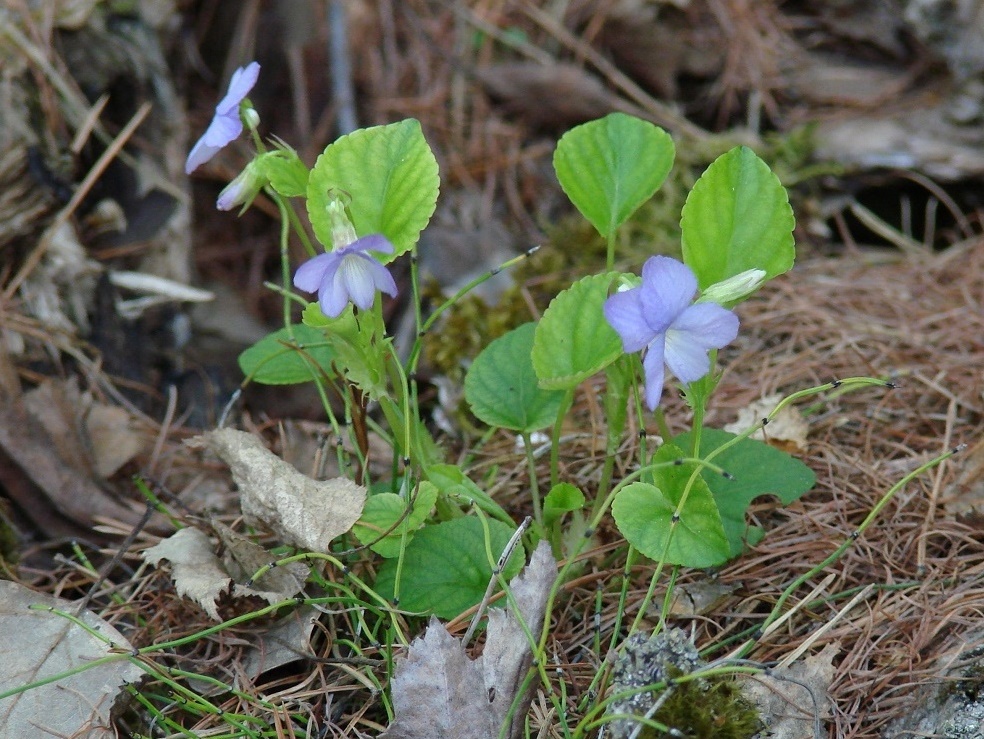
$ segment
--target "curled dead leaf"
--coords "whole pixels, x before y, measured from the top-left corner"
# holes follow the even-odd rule
[[[750,437],[765,442],[785,452],[801,454],[807,451],[807,437],[809,430],[809,425],[796,408],[787,404],[764,429],[758,430]],[[725,431],[737,434],[760,422],[772,412],[783,396],[774,394],[753,402],[740,411],[736,421],[723,427]]]
[[[144,551],[142,555],[144,560],[155,566],[164,558],[172,563],[172,577],[178,595],[194,599],[214,620],[221,620],[215,601],[230,587],[231,579],[213,550],[212,543],[204,532],[192,527],[187,527],[178,531],[155,546]]]
[[[488,631],[484,653],[477,660],[470,660],[461,641],[451,636],[440,622],[433,616],[424,635],[412,643],[405,658],[398,661],[393,681],[394,721],[383,735],[389,739],[483,739],[500,735],[500,729],[509,716],[516,695],[522,685],[533,658],[528,638],[522,624],[526,624],[535,642],[542,632],[547,598],[556,577],[556,563],[546,542],[541,542],[524,571],[509,583],[520,615],[510,609],[492,609],[489,613]],[[532,695],[528,690],[515,707],[506,737],[513,739],[522,735]]]
[[[35,687],[0,698],[0,737],[75,737],[79,739],[110,739],[119,735],[112,726],[111,710],[127,684],[137,681],[143,673],[140,667],[124,657],[133,647],[112,625],[88,610],[79,611],[71,602],[35,591],[11,581],[0,581],[0,689],[0,693],[18,690],[33,682]],[[55,613],[53,608],[78,617],[84,628]],[[109,657],[115,652],[121,659],[90,666],[97,659]],[[40,684],[44,680],[73,670],[77,671],[56,681]]]
[[[187,441],[190,446],[209,448],[229,466],[234,480],[240,490],[242,511],[248,523],[264,525],[275,533],[284,543],[311,551],[326,552],[334,539],[350,530],[362,514],[367,492],[365,488],[343,477],[319,482],[306,476],[268,450],[257,437],[248,433],[230,429],[221,429]]]

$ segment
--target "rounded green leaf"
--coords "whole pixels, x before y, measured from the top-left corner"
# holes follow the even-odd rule
[[[465,396],[474,415],[487,424],[524,433],[529,433],[547,427],[555,421],[563,398],[563,391],[540,390],[531,359],[535,327],[535,323],[526,323],[492,342],[476,357],[465,378]]]
[[[572,389],[585,379],[603,369],[623,352],[621,339],[604,317],[603,306],[616,272],[584,277],[553,299],[536,327],[531,360],[542,389]]]
[[[553,159],[555,171],[561,186],[572,202],[601,235],[607,237],[615,232],[663,183],[672,165],[675,152],[672,140],[666,132],[651,123],[632,116],[617,112],[570,129],[559,141]]]
[[[406,548],[402,566],[399,607],[409,611],[435,614],[442,618],[451,619],[481,601],[493,573],[486,551],[486,540],[482,523],[476,516],[466,516],[420,529]],[[499,521],[487,520],[490,538],[489,547],[494,558],[501,556],[513,532],[511,527]],[[375,585],[377,592],[387,599],[393,599],[398,560],[390,559],[381,566]],[[519,573],[525,560],[525,554],[520,544],[509,559],[502,573],[507,580]]]
[[[569,483],[557,483],[548,493],[544,499],[543,510],[544,525],[549,527],[558,519],[568,512],[579,510],[585,505],[585,497],[579,488]]]
[[[745,519],[746,510],[756,497],[767,494],[776,495],[784,505],[788,505],[813,488],[816,480],[815,473],[801,461],[761,441],[747,438],[738,442],[713,458],[713,462],[731,474],[734,479],[728,479],[707,469],[701,473],[717,503],[729,542],[732,557],[740,555],[746,544],[756,544],[765,533],[759,528],[749,526]],[[734,434],[717,429],[704,427],[701,433],[701,456],[706,457],[709,453],[735,438]],[[692,432],[674,438],[672,443],[689,450],[693,444]]]
[[[299,384],[313,380],[319,371],[331,373],[331,363],[335,355],[328,346],[323,331],[304,325],[295,325],[291,328],[293,340],[286,328],[275,331],[241,353],[238,358],[240,368],[246,377],[257,383],[271,385]]]
[[[360,236],[381,233],[395,246],[395,254],[377,254],[384,264],[412,248],[435,210],[439,186],[438,164],[423,135],[418,120],[408,119],[397,123],[358,130],[329,144],[319,157],[308,179],[307,206],[311,225],[318,239],[328,248],[332,248],[330,223],[326,210],[329,191],[346,193],[356,233]]]
[[[267,179],[275,190],[281,195],[287,197],[298,197],[306,195],[309,172],[307,168],[300,160],[296,152],[288,147],[283,147],[258,157],[255,161],[261,175]]]
[[[653,472],[656,485],[638,481],[628,485],[617,494],[612,505],[612,513],[618,528],[627,541],[647,557],[670,564],[692,567],[709,567],[728,561],[730,550],[717,506],[706,483],[698,474],[682,506],[683,494],[695,468],[693,462],[657,468]],[[664,444],[654,457],[654,462],[670,462],[685,456],[682,450],[670,444]],[[674,515],[680,518],[674,526]]]
[[[683,261],[695,272],[701,290],[750,269],[764,269],[767,280],[792,268],[795,256],[793,232],[795,221],[786,190],[765,162],[748,147],[740,146],[719,157],[711,164],[693,187],[683,208],[681,221]]]
[[[391,558],[399,555],[404,531],[408,542],[411,541],[415,531],[421,526],[435,505],[438,492],[436,486],[424,480],[420,485],[411,511],[405,515],[407,503],[400,495],[386,492],[372,495],[367,499],[359,521],[352,527],[352,532],[362,544],[370,544],[372,550],[384,557]],[[379,539],[387,531],[386,537]]]

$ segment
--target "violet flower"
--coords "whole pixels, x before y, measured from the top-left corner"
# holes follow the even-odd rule
[[[397,287],[392,276],[385,266],[367,252],[393,253],[393,246],[382,234],[373,234],[358,239],[333,251],[318,255],[301,265],[294,276],[293,285],[304,292],[317,292],[320,308],[325,315],[334,318],[341,314],[347,303],[351,302],[362,310],[367,310],[372,307],[377,290],[394,297],[397,293]]]
[[[241,134],[243,125],[239,112],[239,105],[256,83],[261,66],[255,61],[244,67],[240,67],[234,72],[230,81],[228,91],[215,108],[215,114],[206,131],[193,147],[186,161],[185,172],[189,174],[212,158],[217,153]]]
[[[604,312],[607,321],[620,335],[626,353],[645,350],[643,361],[646,382],[645,399],[650,410],[655,410],[661,397],[665,375],[664,362],[682,383],[691,383],[705,376],[711,369],[708,351],[726,346],[737,336],[739,321],[734,313],[714,303],[692,303],[697,291],[697,280],[690,268],[675,259],[657,255],[647,260],[643,267],[641,286],[614,294],[605,301]]]

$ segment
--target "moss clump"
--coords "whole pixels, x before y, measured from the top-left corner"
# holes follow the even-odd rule
[[[609,714],[647,716],[656,707],[652,720],[679,733],[671,735],[698,739],[750,739],[763,728],[756,709],[745,698],[731,676],[714,676],[680,681],[681,677],[692,674],[704,665],[689,637],[681,629],[669,629],[653,637],[638,633],[628,637],[613,670],[610,693],[616,695],[659,683],[668,684],[666,689],[638,692],[612,701],[606,709]],[[638,727],[640,722],[630,719],[616,719],[608,724],[608,735],[615,739],[627,739]],[[640,732],[639,737],[655,739],[672,734],[646,726]]]
[[[654,716],[655,721],[695,739],[750,739],[764,727],[756,709],[743,695],[740,688],[732,678],[716,676],[711,678],[676,683],[662,706]],[[666,737],[665,733],[647,728],[641,732],[640,737]]]

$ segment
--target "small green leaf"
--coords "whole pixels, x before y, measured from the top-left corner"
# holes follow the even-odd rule
[[[420,529],[406,548],[402,568],[399,607],[408,611],[430,613],[450,620],[480,601],[494,573],[487,554],[487,545],[482,523],[476,516],[467,516]],[[515,529],[497,520],[488,520],[489,538],[488,547],[496,560],[501,555]],[[376,592],[388,599],[393,599],[398,561],[390,558],[381,566],[375,585]],[[526,558],[521,544],[516,549],[501,573],[507,580],[519,573]]]
[[[576,387],[581,381],[603,369],[623,353],[621,338],[604,318],[603,307],[616,272],[584,277],[559,294],[550,303],[536,328],[531,359],[541,388],[567,390]]]
[[[795,257],[793,230],[795,221],[786,190],[765,162],[746,146],[733,148],[711,164],[693,187],[682,210],[681,224],[683,260],[694,272],[701,290],[752,268],[765,270],[767,280],[792,268]]]
[[[332,375],[331,365],[334,355],[327,343],[324,332],[306,325],[293,325],[293,342],[286,328],[275,331],[241,353],[238,358],[240,368],[246,377],[257,383],[271,385],[299,384],[313,380],[320,370]]]
[[[362,544],[373,542],[369,548],[386,558],[399,556],[404,531],[408,544],[412,539],[414,534],[428,516],[433,508],[438,494],[436,486],[429,482],[424,481],[420,483],[412,511],[404,517],[407,502],[399,495],[387,492],[371,495],[367,500],[360,518],[351,531]],[[384,538],[380,539],[380,535],[393,528]]]
[[[329,144],[318,159],[308,179],[307,204],[311,225],[318,239],[329,249],[333,248],[329,218],[326,209],[329,192],[342,192],[350,198],[349,209],[357,235],[383,234],[395,246],[395,253],[376,255],[385,263],[413,248],[435,209],[439,186],[438,162],[423,136],[418,120],[408,119],[397,123],[358,130]]]
[[[613,501],[612,512],[619,530],[630,544],[652,560],[690,567],[708,567],[724,563],[729,557],[729,548],[716,503],[702,477],[698,475],[691,486],[685,502],[680,506],[686,486],[696,468],[694,462],[656,468],[653,472],[656,485],[643,482],[632,483],[621,490]],[[681,449],[671,444],[664,444],[654,456],[654,462],[671,462],[686,456]],[[673,525],[674,514],[679,514],[679,521]]]
[[[559,483],[552,488],[544,499],[543,511],[544,525],[549,527],[566,513],[579,510],[585,505],[585,496],[577,487],[569,483]]]
[[[558,142],[553,161],[558,180],[571,201],[603,237],[613,234],[646,200],[650,199],[665,179],[672,166],[675,151],[672,139],[665,131],[642,119],[617,112],[571,129]]]
[[[310,302],[303,310],[301,316],[304,325],[315,328],[321,328],[332,325],[333,321],[338,320],[327,317],[321,310],[320,305],[316,302]]]
[[[802,462],[777,449],[757,440],[745,438],[711,460],[733,476],[735,480],[729,480],[707,468],[701,472],[717,502],[728,539],[731,557],[740,555],[746,543],[754,544],[761,540],[764,533],[759,527],[749,526],[745,520],[746,510],[756,497],[768,494],[775,495],[786,505],[798,499],[813,487],[816,479],[813,471]],[[734,434],[706,427],[701,430],[701,457],[706,457],[709,453],[735,438]],[[673,438],[673,443],[685,449],[691,449],[693,444],[692,431]]]
[[[285,197],[300,197],[306,195],[309,171],[300,160],[296,152],[288,147],[279,147],[275,150],[260,156],[255,160],[260,174],[267,180],[279,194]]]
[[[506,512],[483,490],[470,479],[464,473],[459,467],[449,464],[434,464],[427,467],[425,471],[426,477],[436,485],[441,495],[459,498],[467,502],[474,502],[481,510],[505,523],[512,525],[512,520]]]
[[[540,390],[531,359],[535,327],[535,323],[527,323],[511,331],[488,345],[474,360],[465,379],[465,396],[473,413],[486,424],[524,433],[531,433],[555,423],[563,397],[563,391]]]
[[[333,318],[325,316],[316,302],[308,304],[301,315],[305,326],[319,329],[323,340],[327,342],[337,369],[371,399],[377,400],[388,395],[388,379],[386,363],[391,354],[389,346],[392,339],[387,336],[382,318],[375,311],[362,311],[357,316],[349,306],[338,316]]]

